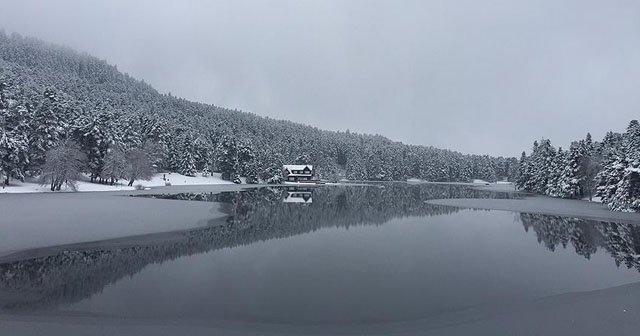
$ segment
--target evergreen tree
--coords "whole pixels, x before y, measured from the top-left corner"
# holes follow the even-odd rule
[[[232,137],[228,136],[224,136],[220,141],[217,150],[217,166],[221,173],[223,180],[232,180],[238,173],[239,166],[238,159],[238,147],[236,141]]]
[[[558,148],[556,155],[550,168],[550,175],[548,179],[546,194],[550,196],[559,197],[563,197],[563,188],[562,188],[564,180],[563,178],[564,176],[565,168],[568,164],[566,156],[562,148]]]
[[[33,125],[32,131],[29,138],[29,152],[31,157],[30,164],[33,171],[37,171],[44,162],[44,155],[47,150],[55,145],[64,137],[68,127],[65,121],[59,116],[63,116],[63,111],[57,103],[57,98],[51,89],[44,92],[44,97],[34,114]]]
[[[519,170],[518,177],[516,181],[516,185],[518,189],[523,190],[528,192],[532,192],[533,190],[531,183],[531,168],[526,153],[523,151],[520,158],[519,165]]]
[[[12,177],[20,180],[24,180],[26,170],[29,164],[29,152],[28,139],[30,114],[25,106],[13,104],[8,104],[8,108],[4,110],[4,119],[0,120],[3,124],[3,130],[0,139],[0,154],[3,154],[0,158],[0,169],[4,172],[6,179],[5,184],[9,184],[9,178]]]
[[[536,146],[534,142],[534,149],[532,155],[532,162],[533,168],[531,173],[532,177],[531,187],[533,192],[541,194],[545,194],[547,189],[548,181],[550,174],[550,168],[556,155],[555,150],[551,145],[550,140],[546,139],[541,139],[540,143]]]
[[[311,158],[310,157],[307,153],[303,153],[295,158],[294,163],[298,165],[307,165],[312,164]]]
[[[186,176],[195,176],[197,170],[196,165],[196,158],[194,154],[192,138],[188,136],[182,137],[179,156],[179,160],[176,168],[179,173]]]
[[[580,188],[583,196],[588,195],[590,202],[592,199],[595,187],[595,180],[596,176],[601,169],[601,157],[597,152],[590,133],[587,133],[586,138],[581,143],[583,157],[580,164],[579,175],[581,178]]]
[[[581,147],[578,142],[573,142],[570,147],[568,152],[567,161],[560,179],[561,189],[561,196],[567,198],[576,198],[580,197],[580,187],[581,177],[579,173],[581,162],[583,155]]]
[[[615,192],[609,200],[609,206],[612,210],[631,212],[640,212],[640,123],[636,120],[632,120],[629,125],[624,140],[624,159],[620,159],[616,162],[620,168],[620,179],[616,185]]]

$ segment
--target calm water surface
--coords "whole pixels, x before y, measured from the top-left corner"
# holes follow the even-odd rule
[[[0,307],[4,312],[75,311],[114,316],[156,318],[194,318],[283,323],[340,323],[401,321],[421,318],[482,305],[497,305],[570,292],[606,288],[640,280],[640,230],[631,225],[508,212],[463,210],[425,204],[426,199],[453,197],[504,198],[514,195],[476,191],[463,187],[388,185],[368,187],[325,187],[309,189],[266,188],[242,192],[158,195],[152,197],[173,199],[177,202],[211,202],[229,215],[203,227],[179,232],[169,241],[146,237],[145,243],[111,249],[69,250],[49,256],[0,264]]]

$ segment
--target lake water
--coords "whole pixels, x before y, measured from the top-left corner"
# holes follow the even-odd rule
[[[0,310],[6,312],[74,312],[133,318],[180,318],[299,324],[385,323],[420,319],[479,306],[508,304],[564,293],[607,288],[640,280],[640,229],[632,225],[591,221],[574,218],[495,211],[467,210],[426,204],[424,200],[440,198],[512,198],[514,194],[483,192],[460,186],[409,185],[397,183],[363,187],[267,188],[225,193],[188,193],[144,196],[177,207],[195,202],[212,202],[227,216],[210,220],[205,225],[169,234],[151,234],[111,248],[83,247],[61,249],[49,255],[0,263]]]

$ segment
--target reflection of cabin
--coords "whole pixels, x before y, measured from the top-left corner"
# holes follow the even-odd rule
[[[286,189],[283,193],[283,203],[289,203],[308,204],[312,203],[312,190],[309,188],[304,189],[300,188],[296,188],[294,189]]]
[[[289,182],[308,181],[312,180],[313,176],[313,165],[283,165],[283,176],[285,181]]]

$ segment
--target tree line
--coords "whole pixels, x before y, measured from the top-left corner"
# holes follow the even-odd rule
[[[517,186],[524,191],[558,197],[573,198],[600,197],[602,202],[615,211],[640,212],[640,125],[637,120],[632,120],[624,133],[608,132],[601,142],[594,142],[590,134],[584,139],[572,142],[568,150],[553,147],[548,139],[533,142],[533,146],[530,156],[523,152],[519,164],[519,171],[517,179]]]
[[[188,101],[169,94],[161,94],[147,84],[119,71],[116,67],[89,55],[34,39],[0,33],[0,139],[0,173],[8,184],[11,179],[23,179],[28,176],[41,176],[55,191],[84,173],[94,182],[111,183],[123,179],[129,181],[146,178],[154,171],[172,171],[186,175],[220,173],[224,179],[238,182],[242,175],[248,183],[280,183],[282,164],[298,163],[313,164],[319,177],[332,180],[342,179],[387,181],[417,178],[433,181],[453,181],[466,182],[476,178],[491,181],[516,178],[518,162],[516,158],[467,155],[453,151],[423,146],[408,145],[376,135],[326,131],[302,124],[262,117],[251,113]]]

